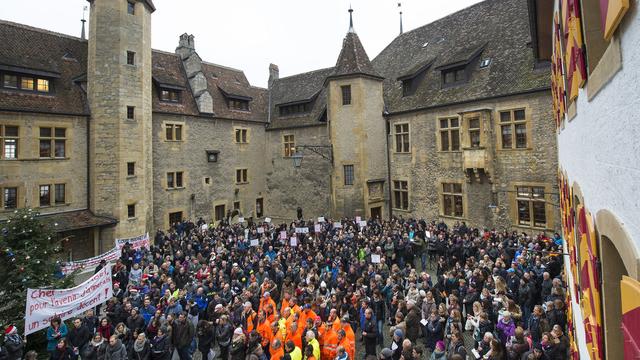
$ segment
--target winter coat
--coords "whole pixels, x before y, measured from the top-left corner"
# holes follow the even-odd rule
[[[8,355],[8,360],[18,360],[22,359],[24,347],[24,343],[20,335],[16,334],[7,335],[5,339],[5,345]]]
[[[443,352],[434,351],[431,353],[430,360],[445,360],[447,359],[446,354],[447,353],[443,351]]]
[[[90,342],[92,337],[91,331],[85,325],[81,325],[79,328],[73,327],[69,332],[67,338],[69,342],[69,345],[80,350],[82,350],[86,344]]]
[[[429,320],[425,327],[426,333],[426,347],[430,349],[435,349],[436,342],[443,339],[442,323],[441,323],[439,317],[434,320]]]
[[[507,323],[506,323],[502,320],[500,320],[496,326],[496,329],[499,336],[499,339],[502,344],[506,344],[507,340],[512,336],[515,334],[515,325],[512,319]]]
[[[151,352],[151,347],[149,342],[145,340],[145,343],[141,351],[135,351],[135,341],[134,344],[130,349],[128,353],[128,360],[150,360]]]
[[[189,345],[194,337],[195,330],[192,323],[188,321],[183,322],[175,321],[173,326],[172,335],[172,345],[178,348],[182,348]]]
[[[115,345],[108,344],[106,349],[105,356],[104,360],[127,360],[127,351],[124,345],[120,339],[117,339]]]
[[[67,346],[63,349],[56,348],[52,351],[50,356],[50,360],[75,360],[77,357],[72,350],[72,349]]]
[[[151,360],[170,360],[172,355],[171,348],[170,339],[166,334],[161,336],[156,336],[151,342]]]
[[[419,312],[416,306],[413,306],[407,315],[405,320],[406,322],[406,336],[411,342],[415,344],[420,335],[420,327],[421,329],[420,323],[421,317]]]
[[[47,346],[47,352],[51,352],[55,350],[58,342],[61,338],[66,338],[68,331],[66,324],[62,323],[58,329],[58,333],[57,335],[51,325],[47,330],[46,336],[48,341]]]
[[[245,360],[246,346],[243,337],[242,340],[234,341],[232,342],[231,347],[229,353],[229,360]]]
[[[215,332],[216,339],[219,345],[224,347],[225,346],[229,346],[230,344],[233,330],[229,324],[225,323],[224,325],[220,325],[216,327]]]
[[[207,354],[212,345],[214,338],[214,328],[211,326],[204,326],[197,329],[198,345],[198,349],[202,354]]]
[[[108,340],[104,340],[100,345],[94,346],[91,342],[85,346],[84,350],[80,352],[80,357],[81,355],[82,360],[104,360],[105,358],[106,349],[108,345]]]

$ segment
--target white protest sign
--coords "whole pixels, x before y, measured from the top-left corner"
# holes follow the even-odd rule
[[[365,227],[367,226],[367,222],[365,221],[360,221],[359,224],[360,227]]]
[[[325,222],[325,218],[323,217],[318,217],[318,220],[317,221],[321,223]]]
[[[81,284],[71,289],[27,289],[27,298],[25,314],[25,336],[48,327],[50,319],[57,316],[61,318],[63,321],[105,302],[112,297],[113,293],[112,288],[112,275],[110,265],[106,267]]]
[[[298,233],[302,233],[302,228],[296,227],[295,229],[295,233],[298,234]]]
[[[361,217],[360,216],[356,216],[355,219],[355,220],[358,224],[361,220]]]
[[[371,254],[371,261],[372,263],[377,264],[381,262],[381,256],[377,254]]]
[[[129,243],[133,249],[148,248],[150,247],[150,242],[148,233],[135,237],[130,238],[116,239],[116,246],[120,251],[126,243]]]
[[[321,225],[319,224],[315,224],[314,227],[314,232],[316,233],[320,233],[321,231]]]
[[[244,223],[245,219],[244,217],[239,217],[238,220],[238,222],[242,223],[243,221]]]
[[[297,236],[296,238],[295,236],[290,238],[290,245],[294,247],[297,246]]]
[[[426,232],[426,237],[429,238],[431,238],[431,232],[429,231]]]
[[[271,223],[271,218],[267,217],[263,220],[267,223]]]
[[[333,227],[336,228],[342,228],[342,224],[339,222],[334,222]]]
[[[61,268],[61,272],[66,275],[78,269],[83,269],[87,268],[92,270],[103,260],[109,262],[117,260],[121,255],[121,250],[115,247],[109,251],[97,256],[91,258],[75,261],[69,262],[62,264]]]
[[[281,231],[280,234],[280,239],[282,240],[286,240],[287,238],[287,232],[285,231]]]
[[[257,233],[260,234],[264,233],[264,228],[262,227],[258,227],[257,229]]]
[[[258,239],[254,239],[250,241],[250,245],[253,247],[255,247],[259,246],[259,241]]]
[[[309,228],[307,227],[303,227],[305,228],[301,228],[301,233],[305,234],[308,233],[309,233]]]

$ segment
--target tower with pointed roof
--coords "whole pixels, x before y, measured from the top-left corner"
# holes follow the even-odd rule
[[[103,1],[89,0],[90,6],[87,76],[88,83],[87,98],[91,115],[89,141],[90,208],[94,213],[117,219],[119,225],[102,233],[104,249],[113,245],[105,243],[111,239],[137,236],[151,230],[153,222],[152,181],[152,87],[151,14],[155,9],[151,0],[125,1]]]
[[[350,25],[333,71],[326,79],[327,95],[327,113],[329,121],[329,130],[333,151],[333,159],[331,208],[334,216],[386,216],[385,204],[386,172],[387,166],[385,146],[386,127],[383,115],[384,108],[383,95],[383,79],[374,69],[353,25],[353,10],[349,9]]]

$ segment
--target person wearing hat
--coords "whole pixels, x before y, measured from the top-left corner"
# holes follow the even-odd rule
[[[229,360],[245,360],[246,356],[246,351],[245,336],[242,328],[238,327],[233,331],[233,335],[229,352]]]
[[[515,325],[513,320],[509,311],[504,311],[501,318],[496,325],[496,330],[498,334],[500,342],[505,345],[508,339],[515,334]]]
[[[402,344],[404,340],[404,331],[401,329],[395,329],[393,332],[392,338],[391,349],[393,352],[392,360],[399,360],[402,354]]]
[[[228,316],[223,314],[217,319],[217,323],[215,329],[215,338],[217,342],[220,349],[220,356],[224,359],[228,359],[229,349],[231,342],[232,335],[234,331],[228,321]]]
[[[387,348],[383,348],[380,353],[379,357],[379,360],[391,360],[393,355],[393,351],[391,349]]]
[[[445,343],[441,340],[440,340],[436,342],[434,351],[431,353],[430,360],[446,360]]]
[[[22,359],[24,348],[25,341],[21,338],[16,327],[10,324],[5,330],[5,345],[8,356],[8,360],[18,360]]]
[[[258,313],[259,312],[263,310],[267,311],[266,310],[267,306],[271,305],[272,310],[276,308],[276,304],[274,300],[271,297],[271,295],[269,291],[265,291],[261,299],[260,300]]]
[[[253,310],[251,302],[247,301],[243,304],[243,308],[241,318],[241,323],[246,333],[249,333],[255,329],[257,325],[257,313]]]

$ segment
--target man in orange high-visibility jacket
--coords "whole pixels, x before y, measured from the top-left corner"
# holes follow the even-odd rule
[[[270,358],[270,360],[281,360],[281,358],[284,354],[284,350],[283,343],[280,339],[276,338],[271,342],[269,350]]]
[[[299,323],[299,327],[302,327],[306,326],[307,320],[307,319],[311,319],[313,323],[317,315],[311,310],[311,306],[309,304],[305,304],[302,311],[300,315]]]
[[[345,332],[345,335],[349,342],[350,342],[355,345],[355,335],[353,330],[349,322],[349,318],[346,314],[341,320],[341,324],[342,330],[346,331]]]
[[[265,311],[266,313],[267,319],[270,323],[278,320],[280,316],[280,315],[271,304],[268,304],[266,307]]]
[[[292,341],[296,347],[300,348],[301,350],[302,346],[302,330],[298,328],[298,324],[296,322],[292,322],[287,332],[287,341]]]
[[[288,292],[284,292],[283,298],[281,302],[281,306],[280,310],[281,316],[287,318],[291,311],[290,304],[290,300],[291,296]],[[286,315],[285,312],[288,311]]]
[[[341,325],[340,320],[338,316],[337,310],[334,308],[330,310],[330,312],[329,317],[327,322],[331,324],[332,329],[337,332],[337,331],[341,329]]]
[[[355,359],[355,344],[350,342],[347,338],[344,330],[340,329],[337,333],[338,345],[338,347],[342,346],[344,348],[348,355],[350,359]]]
[[[323,338],[323,343],[324,345],[322,349],[321,356],[322,359],[334,359],[336,355],[336,351],[338,343],[337,333],[328,325],[324,325],[326,326],[326,331]]]
[[[266,315],[264,311],[260,311],[259,313],[257,325],[256,330],[262,338],[261,344],[264,349],[268,349],[267,348],[270,343],[272,339],[272,334],[270,322],[266,319]]]
[[[267,291],[260,300],[259,308],[258,313],[262,310],[266,310],[267,305],[271,305],[273,310],[277,307],[274,301],[271,297],[269,292]]]
[[[291,297],[289,301],[289,306],[291,310],[292,313],[300,313],[301,309],[297,302],[297,298],[293,297]]]
[[[257,315],[252,308],[252,303],[248,301],[244,303],[244,308],[242,312],[242,324],[245,330],[245,333],[251,333],[255,329],[257,321]]]

